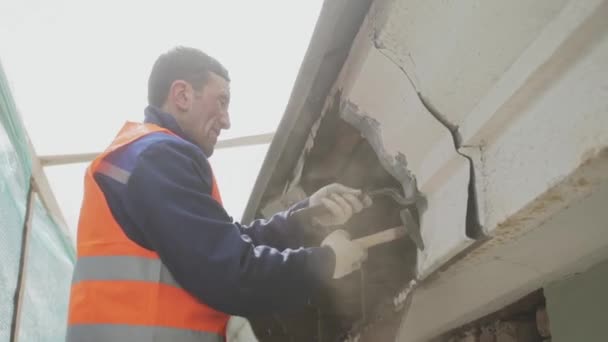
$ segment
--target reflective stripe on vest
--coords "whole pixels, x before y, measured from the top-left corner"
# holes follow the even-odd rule
[[[223,342],[224,338],[216,334],[198,331],[193,331],[160,327],[148,326],[117,325],[113,324],[98,324],[92,325],[84,324],[72,326],[68,332],[67,339],[68,342],[96,342],[100,341],[109,342],[145,342],[168,341],[191,342]]]
[[[113,179],[122,184],[127,184],[128,180],[130,176],[130,172],[127,171],[106,161],[101,161],[97,169],[97,173],[103,174]]]
[[[201,302],[181,287],[161,261],[157,253],[140,246],[128,238],[113,216],[102,192],[94,179],[94,174],[98,172],[126,185],[130,176],[130,172],[104,161],[105,155],[150,133],[160,132],[173,135],[170,131],[155,125],[127,123],[107,150],[92,162],[85,175],[85,187],[77,237],[77,259],[71,288],[68,321],[68,341],[104,342],[109,341],[141,341],[212,342],[223,341],[229,316],[217,311]],[[212,197],[221,204],[221,199],[217,185],[213,177]]]
[[[82,281],[135,281],[158,282],[169,286],[180,287],[167,268],[162,263],[159,259],[155,259],[135,256],[87,256],[89,257],[80,257],[75,267],[72,284],[76,284]]]

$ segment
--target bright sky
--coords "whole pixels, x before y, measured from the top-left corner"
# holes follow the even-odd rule
[[[144,1],[8,0],[0,2],[0,57],[28,132],[39,155],[96,152],[106,147],[125,120],[141,121],[146,103],[146,85],[149,71],[157,55],[177,45],[186,45],[198,48],[217,58],[228,68],[231,76],[231,130],[223,132],[221,139],[275,131],[281,118],[310,39],[322,4],[322,0],[290,1],[211,1],[191,0]],[[248,147],[218,150],[211,159],[228,212],[238,220],[242,214],[268,146],[262,145]],[[82,177],[86,164],[45,168],[51,185],[71,229],[75,231],[82,194]]]

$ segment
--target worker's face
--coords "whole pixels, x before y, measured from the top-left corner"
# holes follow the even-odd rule
[[[180,113],[177,117],[177,121],[182,129],[188,136],[193,141],[204,151],[207,157],[212,155],[216,144],[220,135],[221,130],[230,128],[230,122],[228,108],[230,99],[229,82],[223,78],[214,73],[210,73],[206,84],[200,89],[194,89],[190,84],[185,83],[183,90],[183,96],[178,98],[177,106],[178,106]]]

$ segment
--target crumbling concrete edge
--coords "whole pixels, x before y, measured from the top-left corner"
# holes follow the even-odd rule
[[[391,175],[401,183],[405,197],[408,198],[417,198],[419,203],[423,199],[421,194],[418,190],[415,176],[408,168],[406,156],[400,152],[393,156],[386,149],[382,140],[381,129],[379,122],[373,118],[363,113],[356,104],[344,99],[340,105],[340,115],[342,119],[356,128],[372,147],[384,169]]]

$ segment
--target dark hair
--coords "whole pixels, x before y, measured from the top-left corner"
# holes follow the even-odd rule
[[[228,71],[214,58],[195,48],[185,47],[179,46],[159,56],[152,69],[148,82],[148,101],[150,105],[161,107],[166,100],[172,83],[177,80],[184,80],[191,84],[195,89],[200,90],[206,83],[209,73],[212,72],[230,82]]]

